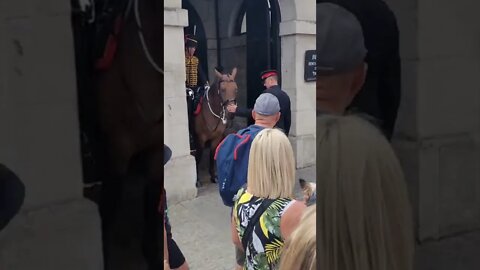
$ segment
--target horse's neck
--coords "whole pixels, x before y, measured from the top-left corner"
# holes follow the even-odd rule
[[[145,44],[146,48],[156,63],[162,67],[161,63],[163,63],[162,58],[163,51],[162,47],[163,41],[162,35],[157,34],[162,32],[163,23],[160,19],[160,9],[156,5],[155,0],[124,0],[131,5],[125,23],[122,34],[124,39],[120,42],[132,43],[138,39],[139,31],[138,27],[142,27],[141,31]],[[135,2],[138,1],[138,12],[136,12]],[[142,50],[143,55],[145,48],[142,48],[143,45],[138,47]],[[138,22],[141,25],[137,25]]]

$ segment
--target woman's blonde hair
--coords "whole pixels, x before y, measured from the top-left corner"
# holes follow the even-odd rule
[[[319,207],[319,257],[320,269],[339,270],[410,270],[413,266],[414,237],[411,211],[404,176],[399,162],[391,146],[378,129],[366,121],[356,116],[319,116],[317,120],[317,196]]]
[[[316,270],[316,205],[312,205],[306,209],[300,222],[297,228],[295,229],[287,240],[281,254],[280,270]]]
[[[278,198],[288,198],[293,197],[295,172],[295,162],[292,147],[287,137],[281,130],[266,128],[257,134],[251,145],[248,166],[248,174],[247,179],[248,191],[253,195],[258,197],[275,199]]]

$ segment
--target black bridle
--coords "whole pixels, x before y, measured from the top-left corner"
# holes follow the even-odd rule
[[[208,130],[212,131],[216,130],[220,123],[221,121],[225,125],[227,120],[226,115],[227,117],[226,106],[231,103],[237,104],[236,103],[236,99],[230,99],[224,100],[222,94],[220,93],[221,89],[221,83],[224,82],[234,82],[234,80],[230,78],[227,79],[229,80],[224,80],[220,79],[216,85],[217,87],[217,94],[220,100],[221,111],[218,113],[214,112],[211,106],[209,96],[210,89],[207,90],[204,95],[205,95],[208,107],[209,110],[212,115],[219,119],[217,123],[213,129],[211,129],[207,123]],[[203,116],[205,121],[206,121],[205,117],[202,113],[202,117]],[[228,76],[226,77],[230,77],[226,74],[222,74]]]

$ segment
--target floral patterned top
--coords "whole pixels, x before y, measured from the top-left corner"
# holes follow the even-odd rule
[[[280,230],[280,221],[281,217],[287,208],[293,204],[294,200],[289,198],[280,198],[273,201],[273,202],[260,217],[259,223],[254,226],[252,234],[252,240],[247,244],[247,248],[245,252],[246,257],[244,267],[247,270],[272,270],[277,269],[280,258],[280,254],[284,244]],[[234,218],[237,231],[241,240],[248,225],[250,220],[264,199],[256,197],[249,193],[244,189],[240,189],[237,195],[237,199],[234,206],[233,213],[235,214]]]

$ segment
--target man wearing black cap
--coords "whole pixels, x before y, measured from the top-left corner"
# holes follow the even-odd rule
[[[278,84],[278,75],[277,71],[273,70],[269,70],[262,72],[261,77],[264,83],[266,89],[263,93],[270,93],[277,97],[280,105],[280,118],[275,127],[283,130],[288,137],[290,131],[291,123],[291,104],[290,99],[286,92],[283,91]],[[245,117],[249,118],[252,117],[252,109],[244,108],[240,108],[233,104],[232,104],[227,107],[228,112],[235,113],[236,116]]]
[[[391,138],[396,120],[401,97],[401,68],[399,48],[399,31],[396,19],[394,14],[383,0],[317,0],[317,3],[326,2],[334,3],[346,9],[356,16],[362,28],[365,39],[365,45],[368,52],[366,58],[368,69],[365,83],[360,91],[355,97],[350,106],[351,109],[366,113],[376,118],[383,132],[389,140]]]
[[[164,241],[164,269],[171,269],[188,270],[189,268],[184,256],[180,249],[172,237],[171,226],[169,222],[168,215],[168,211],[166,193],[165,189],[163,187],[163,192],[161,197],[161,201],[159,207],[159,211],[164,213],[164,224],[163,228]],[[172,156],[172,151],[168,146],[164,144],[164,167]],[[165,251],[165,246],[168,248]]]
[[[364,84],[367,67],[365,61],[367,51],[365,47],[362,29],[360,23],[354,15],[345,9],[337,5],[329,3],[321,3],[317,5],[317,19],[316,23],[317,29],[317,83],[316,96],[317,115],[326,113],[343,115],[351,102]]]
[[[194,140],[193,133],[194,135],[193,112],[197,106],[201,96],[203,95],[205,90],[209,88],[209,84],[204,73],[199,60],[195,53],[198,43],[198,42],[194,37],[190,35],[186,35],[185,40],[185,56],[186,78],[186,85],[187,91],[194,91],[191,93],[187,93],[187,95],[194,95],[192,97],[187,96],[188,106],[189,115],[188,116],[189,123],[190,143],[190,147],[192,151],[195,149],[194,144]]]

